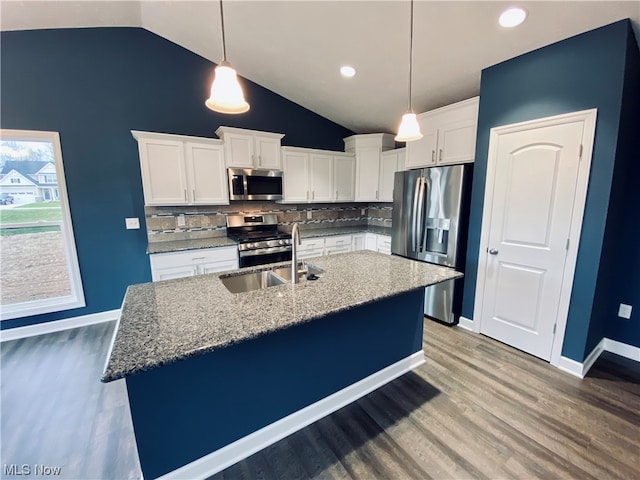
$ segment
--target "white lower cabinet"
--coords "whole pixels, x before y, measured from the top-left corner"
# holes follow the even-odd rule
[[[325,255],[325,241],[324,237],[315,237],[313,238],[302,239],[301,244],[297,247],[298,258],[299,260],[312,258],[319,257]]]
[[[176,252],[153,254],[150,255],[151,268],[153,281],[166,280],[236,269],[238,268],[238,252],[237,247],[233,246],[223,247]]]
[[[364,250],[365,248],[365,235],[364,233],[360,233],[358,234],[353,234],[352,237],[352,251],[357,251]]]
[[[326,255],[329,255],[343,253],[347,253],[352,251],[352,235],[337,235],[335,236],[331,236],[325,237],[325,249]]]
[[[386,235],[376,235],[376,252],[383,253],[389,255],[391,254],[391,237]]]
[[[376,245],[377,247],[377,235],[372,233],[366,233],[365,238],[365,249],[375,251],[377,250]]]

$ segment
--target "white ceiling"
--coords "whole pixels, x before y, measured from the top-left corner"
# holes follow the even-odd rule
[[[224,0],[225,27],[228,59],[241,75],[301,105],[358,133],[393,132],[407,107],[408,85],[409,5],[406,0],[374,1],[317,1]],[[627,17],[633,19],[636,36],[640,39],[640,1],[415,1],[413,91],[413,110],[422,112],[479,94],[481,69],[548,44]],[[115,26],[142,27],[174,42],[216,63],[221,59],[219,4],[216,0],[184,1],[169,0],[117,1],[28,1],[0,0],[0,29],[5,30]],[[522,5],[529,13],[529,19],[517,29],[503,29],[496,24],[499,13],[510,4]],[[355,78],[343,79],[337,71],[342,64],[351,64],[359,71]]]

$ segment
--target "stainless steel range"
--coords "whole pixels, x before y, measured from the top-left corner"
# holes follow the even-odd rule
[[[273,214],[262,214],[260,215],[230,215],[226,216],[227,236],[238,242],[239,258],[239,267],[245,267],[292,260],[291,234],[278,229],[277,215]]]

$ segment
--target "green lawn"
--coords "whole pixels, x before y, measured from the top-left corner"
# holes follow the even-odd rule
[[[14,209],[21,209],[44,208],[60,208],[60,202],[58,201],[51,201],[47,202],[43,202],[31,203],[14,207]]]
[[[42,221],[58,221],[62,220],[62,214],[61,209],[57,208],[45,209],[24,209],[15,208],[11,209],[4,209],[0,211],[0,224],[17,223],[26,223]]]
[[[25,234],[34,233],[39,233],[53,231],[60,231],[60,226],[46,226],[42,227],[30,227],[20,228],[0,229],[0,236],[8,236]]]

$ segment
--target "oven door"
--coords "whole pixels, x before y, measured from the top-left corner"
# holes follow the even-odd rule
[[[291,249],[290,245],[285,247],[274,247],[255,250],[241,251],[239,253],[239,267],[241,268],[267,264],[280,262],[291,261],[292,257]]]

